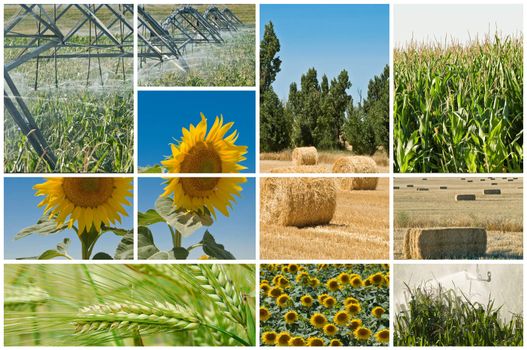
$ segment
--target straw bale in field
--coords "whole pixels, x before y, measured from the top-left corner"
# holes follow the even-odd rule
[[[332,219],[336,209],[337,190],[335,182],[333,178],[304,178],[292,177],[284,178],[270,177],[261,179],[260,212],[260,217],[263,223],[285,226],[292,226],[301,227],[328,224]]]
[[[480,179],[481,182],[484,182],[486,180],[484,179]]]
[[[372,158],[363,156],[353,156],[349,157],[341,157],[337,159],[333,165],[333,173],[377,173],[376,169],[377,167],[375,162]],[[343,190],[375,190],[378,183],[378,178],[374,177],[350,177],[348,178],[341,178],[337,180],[339,187]]]
[[[458,201],[471,201],[476,200],[476,195],[474,194],[457,194],[455,198],[457,202]]]
[[[404,239],[404,254],[406,259],[438,259],[454,257],[481,256],[485,255],[487,247],[487,234],[485,228],[479,228],[463,227],[461,228],[430,228],[426,229],[420,228],[410,228],[406,233]]]
[[[283,167],[272,169],[271,169],[270,173],[326,173],[328,172],[326,167],[319,165],[302,165],[298,166],[295,166]]]
[[[499,195],[501,194],[501,190],[499,189],[484,189],[484,194],[487,195]]]
[[[445,186],[440,186],[440,189],[446,189],[449,187]]]
[[[394,186],[393,189],[396,190],[400,189],[400,187],[398,186]]]
[[[472,180],[467,180],[468,183],[472,183],[474,181]]]
[[[510,182],[514,181],[514,179],[508,179],[508,182]]]
[[[414,186],[413,184],[407,184],[406,187],[411,188],[415,187]]]
[[[298,147],[293,150],[292,155],[292,161],[294,165],[316,165],[318,162],[318,155],[316,147]]]
[[[492,183],[490,184],[492,185],[497,185],[499,184],[494,182]]]
[[[429,191],[429,189],[424,187],[421,187],[417,188],[417,191]]]

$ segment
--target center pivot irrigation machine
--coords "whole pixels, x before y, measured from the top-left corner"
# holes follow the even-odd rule
[[[51,169],[55,169],[57,165],[57,157],[39,127],[23,93],[13,76],[17,70],[29,64],[34,68],[34,77],[30,87],[36,91],[43,85],[42,80],[46,80],[48,85],[59,88],[63,62],[76,59],[87,61],[86,65],[79,64],[75,66],[75,76],[82,79],[88,88],[91,81],[96,80],[100,86],[104,86],[107,75],[101,61],[110,62],[112,76],[119,76],[125,81],[126,77],[125,60],[129,65],[134,55],[134,29],[133,25],[134,9],[133,4],[59,4],[53,5],[22,4],[18,5],[7,5],[13,14],[4,24],[4,100],[5,108],[38,156],[48,164]],[[138,24],[137,38],[138,54],[141,64],[147,60],[155,60],[159,62],[174,61],[181,70],[188,71],[188,66],[184,57],[186,49],[191,46],[204,43],[221,45],[224,41],[222,31],[235,31],[243,24],[228,8],[221,10],[211,5],[203,14],[191,6],[177,8],[163,21],[158,21],[145,10],[143,6],[137,6]]]

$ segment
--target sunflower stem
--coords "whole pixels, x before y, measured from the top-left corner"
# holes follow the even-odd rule
[[[182,245],[182,237],[181,233],[176,230],[169,225],[168,226],[172,236],[173,246],[175,248],[181,247]]]

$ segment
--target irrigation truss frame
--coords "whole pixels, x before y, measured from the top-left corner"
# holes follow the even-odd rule
[[[134,33],[137,33],[137,53],[141,63],[148,59],[160,61],[178,60],[183,70],[189,70],[184,57],[185,47],[196,44],[223,44],[222,31],[236,31],[243,22],[227,8],[222,11],[215,6],[209,6],[202,15],[195,7],[185,6],[177,8],[160,23],[141,5],[137,6],[138,29],[133,31],[134,4],[57,4],[53,5],[31,4],[13,5],[19,8],[15,13],[4,25],[4,53],[9,51],[11,59],[4,61],[4,104],[6,109],[38,155],[54,170],[58,159],[48,144],[28,106],[12,78],[11,72],[18,67],[30,61],[35,62],[35,76],[33,89],[37,90],[39,85],[41,61],[45,60],[53,62],[54,86],[58,87],[59,60],[82,59],[89,59],[86,74],[86,85],[92,79],[90,75],[92,62],[97,66],[102,85],[104,84],[101,66],[101,58],[115,59],[115,72],[126,78],[124,59],[134,57]],[[30,32],[27,28],[28,23],[34,30]],[[82,41],[77,40],[79,36],[83,37]],[[71,18],[75,19],[71,24]]]

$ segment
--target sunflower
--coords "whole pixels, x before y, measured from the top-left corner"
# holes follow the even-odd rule
[[[330,296],[329,296],[324,299],[323,304],[326,308],[330,308],[334,307],[336,303],[336,299],[334,297]]]
[[[304,271],[298,273],[295,279],[297,283],[306,284],[308,284],[310,279],[310,277],[308,273]]]
[[[289,345],[289,341],[291,338],[290,334],[287,332],[283,332],[279,333],[276,339],[276,343],[275,344],[279,346],[287,346]]]
[[[277,284],[283,288],[287,286],[288,286],[289,282],[289,280],[285,277],[282,276],[278,279]]]
[[[276,298],[283,294],[283,292],[282,288],[278,287],[271,287],[268,292],[268,296],[271,297]]]
[[[300,300],[302,305],[306,307],[311,307],[314,301],[314,299],[309,295],[305,295],[300,298]]]
[[[269,284],[267,283],[261,283],[260,286],[260,290],[265,294],[267,294],[271,288]]]
[[[356,288],[363,286],[363,282],[360,277],[353,277],[350,282],[353,287]]]
[[[290,299],[289,295],[285,294],[281,294],[276,300],[277,304],[281,307],[284,307],[289,303]]]
[[[304,346],[306,345],[305,341],[302,337],[298,336],[294,337],[292,337],[289,341],[288,345],[291,346]]]
[[[341,288],[337,279],[335,278],[329,279],[326,283],[327,288],[331,291],[335,291]]]
[[[323,303],[326,298],[330,296],[329,295],[325,293],[321,294],[317,297],[317,298],[320,303]]]
[[[344,301],[344,305],[355,304],[359,304],[359,302],[356,298],[352,297],[347,297]]]
[[[377,306],[372,309],[371,314],[377,318],[380,318],[385,312],[384,308]]]
[[[294,274],[298,272],[299,266],[296,264],[290,264],[289,263],[288,268],[289,273]]]
[[[342,311],[342,310],[336,313],[333,320],[338,325],[343,325],[347,324],[350,318],[348,313],[346,311]]]
[[[66,223],[70,229],[77,220],[77,231],[79,235],[90,230],[101,231],[102,224],[110,227],[110,223],[121,222],[120,215],[128,216],[123,205],[132,205],[125,197],[131,197],[132,178],[78,177],[55,177],[46,179],[45,183],[35,184],[36,196],[46,196],[38,205],[40,207],[45,206],[44,212],[49,214],[49,218],[54,218],[58,227]]]
[[[355,315],[361,312],[361,308],[360,304],[356,304],[352,303],[354,304],[349,304],[345,306],[346,311],[350,314],[353,315]]]
[[[383,283],[384,281],[384,277],[382,273],[381,272],[377,272],[369,277],[369,279],[371,279],[372,284],[379,285]]]
[[[387,343],[389,342],[390,334],[389,329],[383,329],[379,331],[374,335],[374,336],[379,343]]]
[[[324,346],[325,344],[324,340],[318,337],[309,337],[307,340],[307,346]]]
[[[271,312],[265,307],[260,307],[260,321],[264,321],[268,320],[271,316]]]
[[[362,326],[363,324],[362,320],[360,319],[352,319],[349,323],[349,327],[353,330],[357,329],[357,328]]]
[[[309,280],[309,285],[314,288],[315,287],[317,287],[320,283],[319,279],[315,277]]]
[[[316,313],[311,316],[310,321],[311,325],[316,328],[320,328],[324,326],[327,322],[327,317],[320,313]]]
[[[269,331],[263,333],[261,338],[263,343],[267,345],[273,345],[276,343],[277,337],[277,333],[273,331]]]
[[[356,329],[355,330],[353,333],[356,339],[361,340],[368,340],[370,337],[372,333],[370,329],[361,326]]]
[[[279,274],[275,276],[274,275],[272,282],[275,285],[279,285],[279,280],[284,276],[280,274]]]
[[[346,284],[350,283],[350,275],[348,273],[342,272],[337,277],[337,278],[341,284]]]
[[[329,346],[330,345],[331,346],[343,346],[342,340],[341,342],[339,339],[332,339],[331,338]]]
[[[284,316],[284,321],[285,319],[286,323],[291,324],[295,323],[298,319],[298,313],[295,311],[288,311]]]
[[[338,331],[338,328],[333,324],[329,323],[324,326],[323,330],[326,335],[331,336],[335,335]]]
[[[286,265],[282,267],[281,271],[284,273],[288,273],[289,271],[289,269],[287,265]]]

